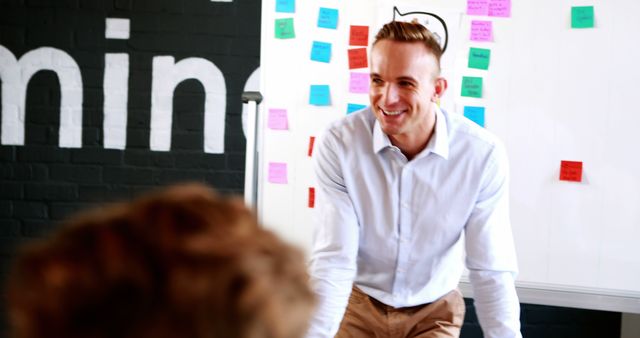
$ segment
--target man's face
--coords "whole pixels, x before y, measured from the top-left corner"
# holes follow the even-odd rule
[[[390,40],[380,40],[373,46],[371,53],[371,78],[370,95],[371,107],[383,130],[393,142],[399,140],[414,142],[425,142],[429,135],[429,127],[433,125],[434,113],[434,105],[438,97],[443,94],[446,87],[446,81],[438,76],[439,70],[435,56],[420,42],[402,42]]]

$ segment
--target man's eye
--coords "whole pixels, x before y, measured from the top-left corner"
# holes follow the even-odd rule
[[[403,87],[408,87],[414,85],[411,82],[407,81],[401,81],[400,80],[399,85]]]
[[[372,80],[371,78],[371,82],[374,84],[381,84],[383,81],[381,79],[377,78],[373,78]]]

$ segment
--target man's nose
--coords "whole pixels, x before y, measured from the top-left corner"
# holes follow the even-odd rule
[[[397,103],[399,98],[398,93],[396,86],[392,85],[388,85],[385,89],[383,94],[384,98],[383,102],[385,106],[389,106],[394,104]]]

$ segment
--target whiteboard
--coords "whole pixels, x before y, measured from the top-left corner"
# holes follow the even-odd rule
[[[346,115],[348,103],[368,104],[368,95],[349,93],[349,72],[368,72],[364,69],[349,70],[347,54],[350,25],[369,26],[369,43],[382,24],[392,18],[394,5],[402,13],[417,10],[438,13],[447,18],[450,43],[443,58],[443,73],[449,82],[449,89],[442,99],[442,108],[461,115],[465,106],[485,106],[485,127],[505,142],[509,154],[511,178],[510,196],[512,225],[520,269],[516,282],[521,302],[640,313],[640,158],[636,149],[640,143],[640,111],[635,102],[640,91],[640,65],[640,47],[637,43],[640,22],[634,14],[640,12],[640,2],[632,0],[591,1],[541,0],[513,0],[510,18],[466,15],[466,1],[421,0],[417,1],[362,0],[340,1],[295,1],[295,13],[276,12],[276,0],[264,0],[262,4],[261,70],[260,89],[265,99],[260,106],[260,155],[258,212],[262,222],[282,236],[310,251],[314,209],[308,206],[309,188],[316,185],[309,153],[309,137],[319,136],[327,124]],[[595,28],[571,29],[571,6],[594,6]],[[583,161],[583,182],[569,182],[558,180],[562,160]],[[493,42],[470,42],[471,20],[492,21]],[[467,68],[469,47],[491,49],[489,70]],[[481,99],[461,97],[462,76],[483,77],[483,95]],[[332,103],[328,106],[309,105],[309,87],[316,84],[330,85]],[[319,7],[337,9],[339,13],[337,29],[317,27]],[[313,41],[332,43],[330,63],[312,61],[310,57]],[[275,37],[275,21],[284,18],[294,18],[295,39],[280,39]],[[285,109],[288,117],[287,131],[270,129],[268,117],[271,109]],[[286,184],[269,182],[269,163],[286,163],[287,169]],[[467,296],[471,294],[464,276],[460,286]]]

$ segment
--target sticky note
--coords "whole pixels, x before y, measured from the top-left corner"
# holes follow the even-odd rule
[[[471,23],[471,29],[470,40],[473,41],[485,42],[489,42],[493,41],[492,25],[492,21],[474,20]]]
[[[582,182],[582,175],[583,163],[579,161],[561,161],[560,175],[559,179],[565,181]]]
[[[469,15],[479,15],[484,16],[488,15],[489,5],[489,0],[467,0],[467,12],[465,12]]]
[[[310,93],[309,104],[313,105],[322,106],[327,106],[331,104],[330,95],[330,89],[329,85],[310,85]]]
[[[276,12],[287,13],[294,13],[295,11],[295,0],[276,0]]]
[[[349,69],[366,68],[368,67],[367,54],[367,48],[357,48],[355,49],[349,49],[348,52]]]
[[[348,103],[347,108],[347,114],[350,114],[356,111],[366,108],[366,105],[352,103]]]
[[[331,43],[321,42],[317,41],[313,41],[311,52],[311,60],[316,61],[322,62],[329,63],[331,58],[331,53],[332,47]]]
[[[323,28],[336,29],[338,22],[338,10],[336,9],[320,7],[318,17],[317,26]]]
[[[571,10],[571,28],[594,28],[594,6],[574,6]]]
[[[488,8],[488,15],[492,17],[511,17],[511,0],[490,0]]]
[[[287,164],[285,163],[274,162],[270,162],[268,166],[268,182],[278,184],[288,184],[287,175]]]
[[[314,208],[315,204],[315,188],[311,187],[309,187],[308,190],[308,207],[310,208]]]
[[[483,82],[483,78],[479,77],[463,77],[462,84],[461,96],[467,97],[480,98],[482,97]]]
[[[485,107],[465,106],[464,109],[464,116],[481,126],[484,127],[485,119]]]
[[[350,26],[349,45],[352,46],[368,46],[369,26],[356,26],[352,25]]]
[[[288,130],[288,125],[287,110],[285,109],[269,109],[268,114],[268,128],[274,130]]]
[[[315,137],[314,136],[310,136],[309,140],[308,151],[308,156],[311,157],[312,155],[315,141]]]
[[[282,19],[275,19],[275,39],[290,39],[295,38],[294,23],[293,18],[286,18]]]
[[[356,93],[361,94],[369,92],[369,88],[370,76],[368,73],[360,73],[350,72],[349,93]]]
[[[488,69],[490,60],[491,50],[488,49],[476,48],[471,47],[469,51],[468,67],[471,68],[486,70]]]

